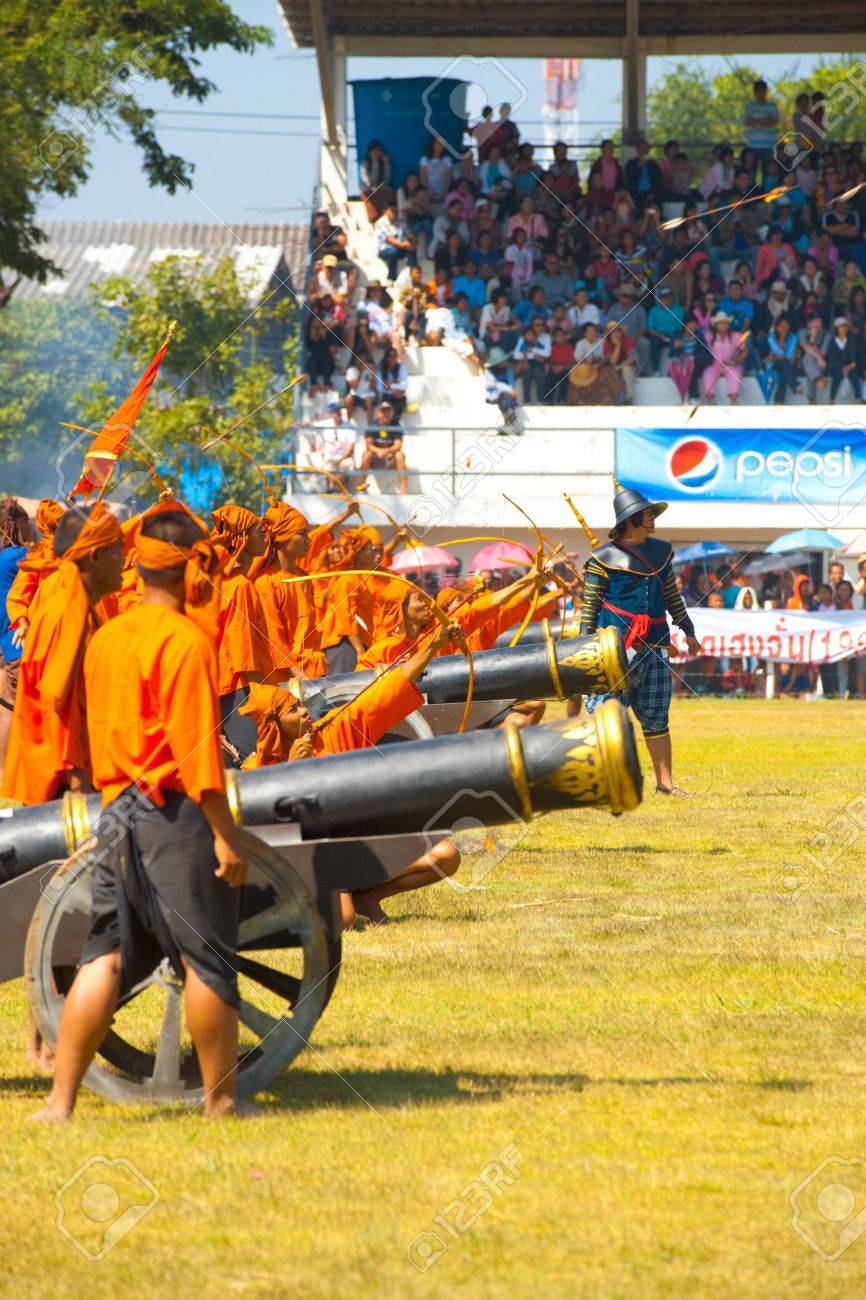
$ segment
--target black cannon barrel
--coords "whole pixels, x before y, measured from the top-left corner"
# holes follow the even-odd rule
[[[558,618],[531,624],[527,627],[521,639],[521,644],[536,645],[551,639],[555,641],[581,639],[579,619],[575,618],[567,619],[564,623]],[[509,630],[499,636],[495,644],[497,648],[507,647],[514,630]],[[604,630],[600,628],[599,633]]]
[[[607,628],[591,635],[558,641],[549,636],[542,644],[507,646],[479,652],[474,657],[475,675],[473,697],[479,700],[547,698],[563,698],[576,694],[601,694],[620,689],[626,670],[621,637],[617,629]],[[429,704],[462,702],[468,693],[468,659],[460,654],[434,658],[416,683]],[[304,685],[305,702],[315,717],[321,716],[329,707],[354,697],[375,678],[374,671],[359,672],[321,677]]]
[[[533,813],[578,806],[608,806],[614,814],[637,807],[642,795],[642,780],[631,723],[622,704],[609,700],[587,718],[520,730],[512,726],[391,746],[379,751],[367,750],[228,774],[230,799],[236,819],[246,827],[297,821],[304,839],[334,838],[446,829],[465,816],[492,826],[516,819],[530,820]],[[13,812],[0,820],[0,881],[10,879],[45,862],[66,857],[96,827],[99,816],[99,797],[68,795],[63,800]]]

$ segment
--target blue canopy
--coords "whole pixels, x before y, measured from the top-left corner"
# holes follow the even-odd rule
[[[704,560],[734,554],[733,549],[723,542],[709,541],[693,543],[682,548],[675,553],[674,559],[677,564]]]
[[[841,540],[824,530],[807,528],[793,531],[778,537],[765,548],[766,553],[771,554],[787,553],[795,550],[818,551],[833,551],[840,550],[845,546]]]

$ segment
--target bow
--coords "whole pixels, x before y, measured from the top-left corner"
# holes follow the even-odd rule
[[[238,454],[254,467],[262,478],[264,487],[264,495],[272,501],[278,500],[274,486],[268,478],[264,468],[250,453],[223,434],[212,440],[201,449],[207,450],[218,442],[223,442],[232,450]],[[201,426],[208,432],[214,431],[207,426]]]
[[[529,524],[537,539],[536,553],[534,563],[539,571],[543,563],[545,540],[544,535],[525,510],[503,492],[504,499],[522,514]],[[537,578],[530,604],[526,614],[517,631],[509,643],[509,647],[514,647],[519,643],[536,610],[540,594],[540,583]]]
[[[316,581],[328,581],[340,576],[376,576],[388,581],[399,581],[422,596],[440,625],[451,635],[451,625],[448,616],[423,589],[402,574],[366,569],[349,569],[289,577],[282,580],[288,584],[299,584]],[[475,672],[472,652],[465,640],[458,647],[468,660],[468,675],[467,696],[457,734],[464,732],[469,719],[474,689]],[[417,649],[425,633],[384,669],[390,671]],[[335,713],[329,715],[330,720],[358,698],[385,674],[381,674]],[[474,593],[470,593],[461,604],[474,597]]]
[[[305,373],[301,373],[290,381],[284,388],[262,403],[252,411],[248,413],[222,433],[216,436],[201,449],[206,452],[222,441],[226,439],[229,434],[249,420],[260,411],[270,405],[287,392],[308,378]]]

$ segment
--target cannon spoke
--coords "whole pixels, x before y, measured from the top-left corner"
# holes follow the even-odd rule
[[[239,1016],[241,1023],[258,1035],[263,1041],[281,1023],[281,1019],[270,1015],[245,999],[241,998]]]
[[[284,999],[292,1008],[296,1005],[301,983],[299,979],[284,972],[265,965],[240,954],[237,959],[237,967],[238,973],[246,976],[264,988]]]
[[[166,988],[166,1000],[162,1027],[156,1054],[152,1078],[152,1084],[156,1089],[174,1091],[179,1087],[181,1076],[181,1000],[180,989],[171,983]]]
[[[296,910],[287,900],[282,899],[255,915],[242,919],[239,929],[238,942],[240,948],[247,947],[283,930],[291,931],[296,924],[297,916]]]

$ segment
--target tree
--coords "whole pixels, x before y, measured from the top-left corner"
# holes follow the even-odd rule
[[[123,4],[89,0],[5,0],[0,10],[0,283],[0,306],[4,305],[20,276],[44,282],[49,275],[62,273],[39,249],[45,238],[36,221],[37,207],[49,195],[72,196],[89,175],[92,140],[99,129],[118,137],[126,131],[143,154],[143,168],[151,184],[165,187],[171,193],[190,184],[193,166],[179,156],[165,152],[154,133],[154,110],[144,107],[138,96],[146,83],[161,82],[173,94],[202,102],[216,87],[198,72],[198,52],[224,46],[245,53],[273,40],[267,29],[241,22],[225,0],[128,0]]]
[[[662,143],[668,139],[677,139],[697,167],[707,164],[713,143],[743,144],[743,109],[751,95],[753,83],[763,75],[758,69],[731,61],[726,71],[712,77],[701,63],[678,62],[652,86],[647,103],[649,132],[653,140]],[[854,77],[851,93],[844,96],[845,112],[837,114],[844,120],[828,134],[828,143],[863,138],[866,134],[866,79],[860,91],[859,70],[863,66],[855,59],[844,58],[825,62],[801,78],[795,66],[774,80],[765,77],[781,115],[780,136],[789,129],[796,96],[801,90],[830,92],[832,87]]]
[[[204,509],[215,494],[260,510],[264,485],[261,475],[242,453],[258,461],[278,461],[294,421],[294,391],[279,394],[295,374],[299,348],[294,304],[287,291],[267,293],[258,303],[251,296],[253,278],[240,276],[228,254],[209,270],[200,258],[172,257],[154,265],[142,285],[120,278],[103,280],[97,289],[101,315],[116,328],[115,356],[127,358],[135,374],[141,373],[162,341],[169,320],[177,320],[177,328],[153,389],[136,424],[123,480],[138,491],[147,475],[134,453],[144,455],[173,485]],[[92,385],[83,423],[99,428],[124,395],[101,382]],[[240,452],[225,443],[205,452],[205,443],[242,421],[229,436]]]
[[[0,316],[0,456],[3,466],[0,494],[57,495],[68,475],[69,435],[60,428],[60,421],[81,422],[90,384],[103,380],[116,394],[129,390],[134,374],[128,359],[114,359],[115,325],[101,318],[91,302],[44,297],[13,302]]]

